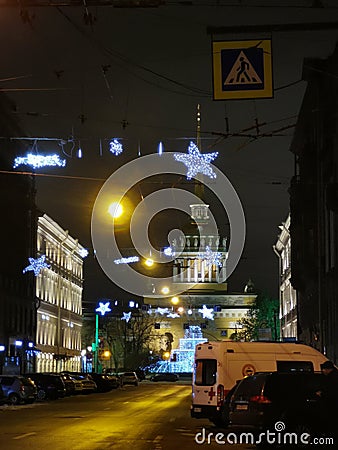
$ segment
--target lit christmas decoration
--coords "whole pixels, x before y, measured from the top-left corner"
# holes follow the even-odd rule
[[[94,311],[101,313],[102,316],[106,315],[104,314],[111,311],[110,307],[110,302],[102,303],[104,302],[99,302],[99,307]]]
[[[110,141],[110,152],[114,154],[116,156],[120,155],[123,151],[123,149],[122,144],[117,140],[119,139],[112,139],[114,140]]]
[[[127,264],[140,261],[139,260],[139,257],[136,256],[130,257],[118,259],[114,260],[114,263],[117,264]]]
[[[122,316],[121,320],[126,320],[124,321],[129,322],[131,318],[131,312],[125,313],[124,311],[123,314],[123,318]]]
[[[29,260],[30,265],[26,267],[23,271],[23,273],[26,273],[28,271],[34,271],[34,275],[37,276],[38,276],[41,270],[45,268],[49,268],[51,266],[45,262],[46,255],[42,255],[41,257],[36,259],[32,258],[28,258]]]
[[[180,317],[180,315],[176,313],[170,313],[165,317],[172,318],[176,318]]]
[[[163,144],[161,141],[158,146],[158,154],[161,155],[162,155],[163,151]]]
[[[16,168],[21,165],[28,165],[34,168],[34,169],[43,167],[48,166],[55,166],[64,167],[66,164],[66,160],[61,160],[59,156],[55,154],[51,155],[45,155],[47,156],[33,154],[29,153],[26,157],[15,157],[13,168]]]
[[[198,313],[199,312],[202,314],[203,318],[207,319],[214,320],[214,313],[213,308],[207,308],[204,304],[202,309],[198,309]]]
[[[79,255],[83,258],[86,258],[88,255],[88,250],[84,248],[82,248],[79,253],[81,254]]]
[[[168,247],[164,248],[163,252],[166,256],[170,257],[173,256],[173,251],[171,247]]]
[[[169,312],[169,308],[162,308],[158,307],[158,308],[154,310],[155,315],[156,313],[161,315],[168,314]]]
[[[212,168],[210,164],[218,155],[218,152],[209,153],[205,154],[201,154],[197,146],[191,141],[188,148],[188,154],[176,153],[174,155],[174,159],[179,162],[181,162],[188,168],[187,177],[188,180],[197,175],[197,173],[201,173],[212,178],[216,178],[216,175]]]
[[[205,260],[208,266],[216,265],[217,266],[222,267],[222,254],[218,252],[213,252],[210,248],[209,246],[206,246],[205,252],[201,253],[199,253],[199,258]]]

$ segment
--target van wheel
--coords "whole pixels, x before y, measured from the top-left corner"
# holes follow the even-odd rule
[[[10,404],[12,405],[16,405],[20,403],[20,398],[17,394],[13,393],[9,395],[8,399]]]

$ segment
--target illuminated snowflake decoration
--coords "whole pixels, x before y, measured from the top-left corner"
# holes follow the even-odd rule
[[[47,156],[33,154],[29,153],[24,157],[15,157],[13,168],[16,168],[21,165],[26,165],[30,166],[35,169],[40,168],[47,166],[55,166],[64,167],[66,164],[66,160],[61,160],[59,156],[55,154],[51,155],[45,155]]]
[[[110,302],[102,303],[104,302],[99,302],[99,307],[94,311],[101,313],[102,316],[106,315],[104,314],[111,311],[110,307]]]
[[[202,314],[203,318],[207,319],[214,320],[214,313],[213,308],[207,308],[204,304],[202,309],[198,309],[198,313],[199,312]]]
[[[123,318],[122,316],[121,320],[124,320],[128,323],[130,321],[131,317],[131,312],[125,313],[124,311],[123,314]]]
[[[140,261],[139,260],[139,257],[135,256],[131,256],[133,257],[128,257],[114,260],[114,263],[117,264],[127,264]]]
[[[28,271],[34,271],[34,275],[37,276],[38,276],[41,270],[45,268],[49,268],[51,266],[45,262],[46,255],[42,255],[41,257],[36,259],[32,258],[28,258],[29,260],[30,265],[26,267],[23,271],[23,273],[26,273]]]
[[[199,258],[203,259],[209,267],[210,266],[215,265],[221,267],[222,267],[223,263],[222,262],[222,254],[218,252],[214,252],[211,250],[209,246],[206,246],[205,252],[201,253],[199,253]]]
[[[86,258],[88,255],[88,250],[84,248],[82,248],[79,253],[81,254],[79,255],[83,258]]]
[[[173,155],[175,160],[184,164],[188,168],[187,175],[187,179],[189,180],[197,175],[197,173],[201,173],[211,178],[216,178],[216,175],[212,168],[210,164],[218,155],[218,152],[209,153],[205,154],[201,154],[197,146],[191,141],[188,148],[188,154],[176,153]]]
[[[116,139],[112,139],[114,140],[110,141],[110,152],[114,154],[116,156],[120,155],[123,151],[123,149],[122,144]]]
[[[164,255],[170,257],[174,255],[174,253],[171,247],[165,247],[163,251]]]

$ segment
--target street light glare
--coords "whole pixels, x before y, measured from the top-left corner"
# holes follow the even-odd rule
[[[123,208],[121,204],[117,202],[114,202],[109,205],[108,210],[109,214],[114,218],[117,218],[121,216],[123,212]]]

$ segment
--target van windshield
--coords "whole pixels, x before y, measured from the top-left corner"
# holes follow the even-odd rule
[[[195,363],[195,385],[211,386],[216,383],[217,360],[213,359],[198,359]]]

